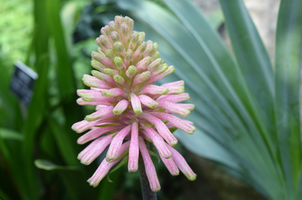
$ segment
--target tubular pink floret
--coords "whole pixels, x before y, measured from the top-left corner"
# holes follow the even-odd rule
[[[106,158],[107,160],[108,161],[116,159],[119,151],[120,149],[124,138],[127,136],[131,129],[131,125],[129,125],[127,126],[117,133],[117,134],[113,139],[108,150]]]
[[[89,150],[83,155],[79,156],[82,164],[88,165],[96,159],[104,150],[110,143],[112,139],[112,135],[109,135],[102,137],[94,141],[99,141],[92,147],[94,148],[89,148]]]
[[[95,145],[100,141],[97,139],[92,142],[84,149],[78,154],[77,159],[79,159],[79,160],[87,153],[95,147]]]
[[[167,76],[174,72],[175,70],[174,66],[169,66],[169,68],[164,72],[156,76],[151,78],[150,81],[152,83],[153,83],[161,79],[162,79]]]
[[[156,94],[160,95],[165,94],[169,92],[169,89],[161,86],[152,85],[148,85],[140,92],[143,94]]]
[[[190,114],[190,110],[187,109],[182,107],[177,104],[165,101],[159,101],[158,103],[158,107],[166,109],[168,112],[176,114],[181,116],[186,117]]]
[[[97,103],[102,104],[111,105],[110,102],[116,102],[118,101],[114,98],[110,97],[103,97],[101,93],[102,92],[100,92],[96,90],[90,90],[89,92],[86,90],[78,90],[78,95],[81,96],[83,101],[92,102],[99,102]]]
[[[121,97],[125,96],[125,93],[122,89],[118,88],[113,88],[111,89],[102,91],[102,96],[107,97]]]
[[[178,141],[175,137],[170,131],[164,123],[159,119],[149,114],[146,114],[144,113],[139,116],[141,117],[147,121],[155,126],[159,134],[172,146],[176,145]]]
[[[124,99],[122,100],[114,107],[113,112],[115,115],[119,115],[123,113],[127,108],[129,104],[129,101]]]
[[[190,111],[194,110],[195,106],[194,104],[179,104],[177,105],[183,108],[188,109]]]
[[[110,118],[114,116],[113,111],[113,106],[107,106],[106,108],[99,110],[91,114],[86,116],[85,119],[87,121],[91,121],[105,119]]]
[[[137,63],[136,67],[138,72],[146,69],[146,68],[151,62],[151,57],[147,56],[149,57],[146,57]]]
[[[156,172],[148,151],[149,146],[144,143],[148,142],[153,143],[166,167],[172,175],[179,175],[179,168],[191,181],[195,178],[194,174],[183,159],[171,146],[175,145],[178,141],[168,128],[176,128],[183,130],[190,134],[194,133],[195,128],[192,122],[178,118],[171,114],[176,114],[185,117],[194,109],[194,104],[177,104],[190,99],[189,94],[184,93],[184,81],[177,81],[159,86],[152,84],[170,74],[176,69],[159,58],[158,46],[156,42],[149,41],[145,42],[145,33],[133,31],[134,21],[128,17],[116,16],[114,20],[101,29],[101,34],[96,40],[98,47],[97,52],[92,52],[91,66],[96,69],[91,71],[92,75],[83,75],[83,83],[91,88],[77,90],[79,97],[76,102],[81,105],[95,106],[95,111],[87,116],[84,120],[76,123],[72,126],[73,130],[79,133],[87,132],[76,140],[80,144],[91,142],[87,147],[78,154],[78,158],[82,163],[87,165],[92,162],[109,146],[106,157],[93,175],[88,181],[95,188],[112,167],[124,157],[128,158],[128,172],[138,171],[139,156],[141,152],[150,186],[153,191],[159,191],[160,187]]]
[[[123,158],[120,158],[112,162],[107,162],[105,158],[101,163],[98,168],[91,178],[89,178],[87,182],[89,182],[91,186],[96,187],[100,182],[108,173],[111,168]],[[129,147],[129,142],[127,142],[122,145],[118,154],[117,157],[119,157],[127,151]]]
[[[107,107],[106,105],[97,105],[95,109],[96,110],[98,110],[103,109]]]
[[[148,71],[146,71],[140,74],[138,74],[134,77],[133,84],[133,85],[137,85],[143,82],[144,82],[149,79],[151,73]]]
[[[81,98],[78,98],[76,102],[78,102],[76,103],[80,105],[91,106],[98,106],[99,104],[99,102],[89,102],[85,101]]]
[[[171,152],[172,153],[172,157],[174,161],[177,166],[182,172],[190,181],[194,181],[195,180],[197,175],[194,173],[185,160],[181,154],[172,147],[168,145],[167,146]]]
[[[139,137],[139,147],[143,160],[145,167],[145,171],[149,181],[150,186],[152,191],[156,192],[160,190],[161,187],[160,186],[159,182],[155,169],[154,165],[150,157],[148,150],[146,146],[143,138],[141,137]]]
[[[137,114],[141,114],[142,112],[141,103],[138,97],[133,93],[131,93],[130,96],[131,100],[131,104],[133,108],[133,111]]]
[[[82,81],[83,79],[83,81],[86,86],[98,88],[103,89],[109,89],[110,87],[107,83],[92,76],[86,75],[84,75]]]
[[[166,159],[171,157],[171,153],[167,147],[166,148],[166,143],[164,141],[153,128],[146,126],[143,123],[141,126],[150,137],[150,138],[153,142],[154,145],[157,149],[160,155],[161,155]]]
[[[139,149],[138,132],[138,123],[136,122],[135,121],[132,125],[131,130],[131,137],[129,151],[128,169],[129,172],[134,172],[138,170],[138,165],[139,153]]]
[[[157,101],[168,101],[172,103],[176,103],[188,100],[190,99],[190,97],[188,93],[181,93],[183,94],[169,95],[164,95],[158,98]]]
[[[148,96],[146,95],[139,95],[138,97],[141,103],[146,106],[152,109],[154,109],[158,107],[158,103]]]
[[[83,121],[78,122],[74,124],[73,123],[72,129],[78,133],[81,133],[93,127],[98,123],[97,121],[89,122],[85,120],[81,120]]]
[[[168,159],[163,157],[161,154],[159,154],[161,158],[161,159],[170,173],[171,173],[171,175],[175,176],[179,175],[179,170],[175,163],[174,162],[172,158],[168,158]]]
[[[165,113],[153,112],[149,114],[153,114],[151,115],[158,117],[159,119],[166,120],[170,123],[175,127],[180,129],[190,134],[193,134],[196,128],[194,127],[192,122],[187,120],[184,120],[170,114]]]
[[[77,143],[80,144],[85,144],[85,143],[94,139],[106,133],[111,131],[115,131],[120,129],[120,127],[114,126],[108,126],[110,127],[106,127],[98,128],[100,127],[94,128],[79,138],[78,137]]]

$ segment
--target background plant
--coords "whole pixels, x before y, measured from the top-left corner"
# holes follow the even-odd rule
[[[90,55],[91,50],[95,48],[88,38],[97,36],[101,26],[108,23],[116,15],[127,15],[135,20],[135,29],[146,32],[147,39],[158,42],[162,59],[178,69],[164,81],[184,80],[186,84],[186,92],[190,93],[191,101],[197,106],[188,119],[194,121],[197,131],[191,136],[176,132],[179,139],[187,148],[197,154],[218,162],[222,168],[247,182],[269,199],[300,199],[302,195],[300,117],[299,95],[300,85],[302,13],[302,3],[298,0],[282,0],[279,12],[276,39],[275,61],[271,62],[249,15],[241,0],[227,1],[220,1],[232,46],[232,52],[228,51],[219,36],[200,12],[188,1],[179,0],[149,1],[103,1],[95,2],[83,8],[85,4],[74,1],[62,2],[58,0],[35,0],[33,12],[35,28],[24,62],[33,68],[39,75],[32,102],[27,111],[27,117],[23,118],[17,101],[8,90],[11,64],[2,55],[0,62],[1,71],[0,76],[0,145],[1,153],[0,175],[4,181],[0,181],[0,196],[4,199],[42,199],[48,196],[52,199],[111,199],[116,181],[111,185],[104,180],[99,190],[92,190],[85,181],[95,166],[83,168],[75,157],[80,150],[76,144],[77,135],[70,130],[71,124],[81,119],[88,110],[83,110],[75,104],[75,93],[76,83],[81,89],[80,80],[82,74],[90,71],[90,61],[81,55]],[[73,38],[71,33],[78,18],[79,22]],[[117,172],[110,175],[111,180],[121,175]],[[35,166],[51,171],[39,171]],[[79,9],[84,8],[80,16]]]

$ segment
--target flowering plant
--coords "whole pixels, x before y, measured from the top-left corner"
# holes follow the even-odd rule
[[[178,81],[164,84],[160,86],[154,85],[155,82],[174,72],[175,68],[165,63],[159,56],[158,45],[150,41],[144,42],[145,33],[133,31],[134,21],[128,17],[116,16],[114,20],[101,29],[101,34],[96,40],[98,47],[98,52],[93,52],[91,64],[96,69],[91,72],[93,76],[84,75],[83,81],[90,89],[79,89],[77,92],[80,97],[76,102],[81,105],[96,106],[96,112],[86,116],[84,120],[76,123],[72,126],[73,130],[79,133],[87,132],[78,139],[79,145],[92,141],[78,156],[82,163],[88,165],[92,162],[109,146],[106,157],[93,175],[88,181],[95,188],[114,165],[124,158],[128,159],[128,172],[134,172],[138,170],[139,153],[142,157],[145,167],[145,171],[152,191],[160,191],[160,186],[156,171],[151,159],[148,146],[151,142],[156,148],[164,164],[172,175],[178,175],[180,169],[189,180],[195,180],[196,176],[184,159],[173,147],[178,141],[168,127],[178,128],[190,134],[194,132],[195,128],[192,122],[177,117],[171,114],[176,114],[186,118],[194,108],[194,104],[178,103],[190,99],[188,92],[184,94],[184,81]]]

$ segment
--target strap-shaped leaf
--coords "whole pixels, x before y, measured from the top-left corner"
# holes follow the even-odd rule
[[[276,142],[276,137],[274,123],[274,107],[272,103],[273,101],[274,93],[273,72],[271,64],[266,51],[258,33],[242,0],[235,0],[231,2],[221,0],[220,3],[223,10],[228,31],[231,41],[234,54],[241,70],[247,85],[247,88],[250,94],[248,97],[253,103],[255,115],[254,119],[256,119],[264,140],[267,143],[272,156],[276,160],[277,151]]]
[[[34,17],[36,25],[35,34],[35,67],[39,77],[38,78],[35,84],[32,100],[29,107],[28,112],[28,117],[24,125],[24,141],[23,145],[24,161],[24,168],[26,179],[28,182],[27,189],[30,194],[30,199],[34,200],[39,198],[38,197],[36,192],[37,188],[37,180],[35,174],[36,169],[33,164],[34,139],[38,129],[43,119],[47,97],[46,93],[48,84],[48,80],[47,76],[49,67],[48,46],[49,32],[46,15],[45,1],[41,0],[34,0]]]
[[[293,191],[297,190],[301,166],[301,146],[300,113],[300,89],[301,85],[300,78],[301,63],[302,25],[302,1],[298,0],[282,0],[280,6],[278,17],[278,22],[277,26],[275,60],[276,65],[275,76],[275,88],[276,98],[275,102],[276,114],[276,121],[280,150],[281,159],[288,190],[289,198],[287,199],[298,198]]]
[[[60,96],[62,103],[63,110],[65,115],[67,125],[70,126],[79,119],[79,112],[78,114],[79,109],[74,100],[76,98],[75,91],[76,91],[75,86],[75,82],[73,78],[73,74],[70,51],[69,53],[64,31],[65,31],[61,21],[60,15],[61,7],[61,2],[57,0],[46,0],[47,8],[47,14],[50,32],[54,42],[55,51],[57,59],[56,68],[56,72],[58,83],[58,87],[60,92]]]
[[[16,97],[13,96],[9,90],[10,79],[10,75],[3,65],[3,63],[1,59],[0,60],[0,72],[1,70],[0,77],[1,82],[0,87],[0,102],[1,100],[0,109],[0,126],[4,127],[13,128],[17,130],[19,130],[22,125],[23,121],[20,109],[20,107],[18,104]]]

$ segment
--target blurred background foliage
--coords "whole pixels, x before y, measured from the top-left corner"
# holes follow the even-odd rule
[[[146,38],[158,43],[161,56],[167,63],[176,66],[176,72],[161,82],[183,79],[186,83],[186,92],[190,93],[191,100],[197,107],[188,118],[195,123],[197,129],[193,137],[177,131],[175,132],[181,143],[176,147],[184,154],[198,176],[197,181],[190,184],[183,176],[172,177],[161,163],[154,159],[162,188],[158,195],[159,199],[211,199],[274,199],[287,200],[302,199],[301,148],[299,100],[301,55],[302,5],[300,0],[283,0],[280,5],[276,38],[275,62],[270,60],[257,31],[242,1],[220,1],[222,10],[211,15],[206,19],[198,9],[188,0],[152,0],[148,1],[132,0],[100,0],[96,1],[70,0],[5,0],[0,2],[0,184],[0,196],[1,200],[20,199],[30,200],[41,199],[141,199],[138,173],[128,173],[125,166],[108,176],[112,183],[104,179],[96,189],[89,186],[86,180],[94,173],[99,161],[95,162],[89,166],[84,166],[75,158],[83,147],[76,144],[78,135],[70,129],[72,124],[82,119],[92,108],[84,108],[76,105],[76,89],[85,87],[81,81],[82,75],[90,73],[90,53],[98,48],[94,41],[100,33],[99,29],[113,19],[115,15],[127,15],[135,20],[135,30],[146,32]],[[15,60],[20,60],[38,73],[31,104],[27,107],[19,103],[9,90],[9,86]],[[226,25],[232,46],[232,53],[226,48],[217,31],[222,24]],[[244,181],[257,191],[243,185],[239,180]],[[222,170],[237,178],[226,175]],[[203,160],[200,156],[212,161]]]

